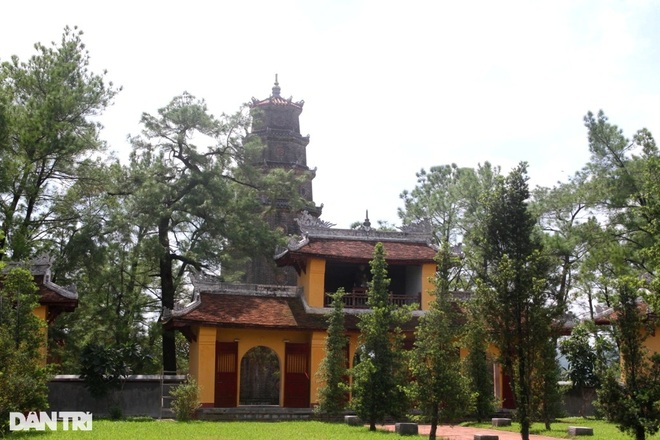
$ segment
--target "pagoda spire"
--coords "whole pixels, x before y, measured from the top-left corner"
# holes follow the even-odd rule
[[[276,72],[275,77],[275,81],[274,85],[272,89],[272,96],[275,97],[279,97],[280,95],[281,87],[280,89],[278,79],[278,75]]]

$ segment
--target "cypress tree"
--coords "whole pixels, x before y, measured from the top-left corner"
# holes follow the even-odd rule
[[[375,431],[377,422],[383,422],[387,416],[398,417],[404,414],[408,406],[404,386],[408,379],[403,352],[403,336],[399,326],[411,316],[408,308],[399,308],[390,304],[388,298],[388,288],[390,280],[387,276],[387,266],[384,249],[382,243],[377,243],[374,250],[374,257],[370,263],[372,280],[369,284],[367,293],[370,312],[362,314],[358,325],[360,333],[358,354],[359,362],[353,369],[352,407],[360,418],[368,423],[370,430]]]

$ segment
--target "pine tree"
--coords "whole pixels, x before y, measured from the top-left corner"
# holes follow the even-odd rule
[[[52,210],[68,187],[81,178],[80,169],[103,150],[105,144],[99,139],[100,125],[97,118],[111,103],[118,90],[106,82],[105,73],[97,74],[89,70],[90,57],[82,40],[82,31],[65,27],[60,43],[49,45],[35,44],[36,54],[23,62],[16,56],[0,64],[0,172],[0,229],[4,233],[0,240],[0,248],[5,249],[8,257],[19,262],[41,251],[52,248],[53,231],[78,220],[58,217]]]
[[[617,296],[615,304],[613,320],[615,337],[621,353],[621,371],[615,368],[611,368],[602,374],[601,385],[599,389],[597,406],[604,412],[608,420],[615,422],[621,431],[627,432],[635,436],[636,440],[644,440],[647,434],[652,435],[660,430],[660,354],[649,355],[643,345],[644,340],[649,334],[649,329],[644,326],[655,323],[647,321],[651,317],[640,311],[639,294],[643,284],[639,279],[627,276],[619,278],[617,282]]]

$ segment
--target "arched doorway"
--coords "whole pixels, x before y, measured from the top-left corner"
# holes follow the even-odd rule
[[[239,405],[279,405],[281,376],[279,360],[275,352],[270,348],[263,346],[258,346],[249,350],[243,357],[241,361],[240,388]]]

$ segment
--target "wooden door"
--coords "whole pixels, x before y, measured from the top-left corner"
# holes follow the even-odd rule
[[[511,378],[508,374],[504,373],[502,375],[502,407],[505,409],[516,409],[515,397],[512,389]]]
[[[305,343],[287,343],[285,350],[285,373],[284,377],[285,381],[284,394],[284,407],[295,408],[308,408],[310,405],[310,368],[309,364],[310,354],[310,345]]]
[[[238,377],[237,371],[238,361],[238,342],[216,342],[216,372],[215,395],[215,407],[236,407],[237,403]]]

